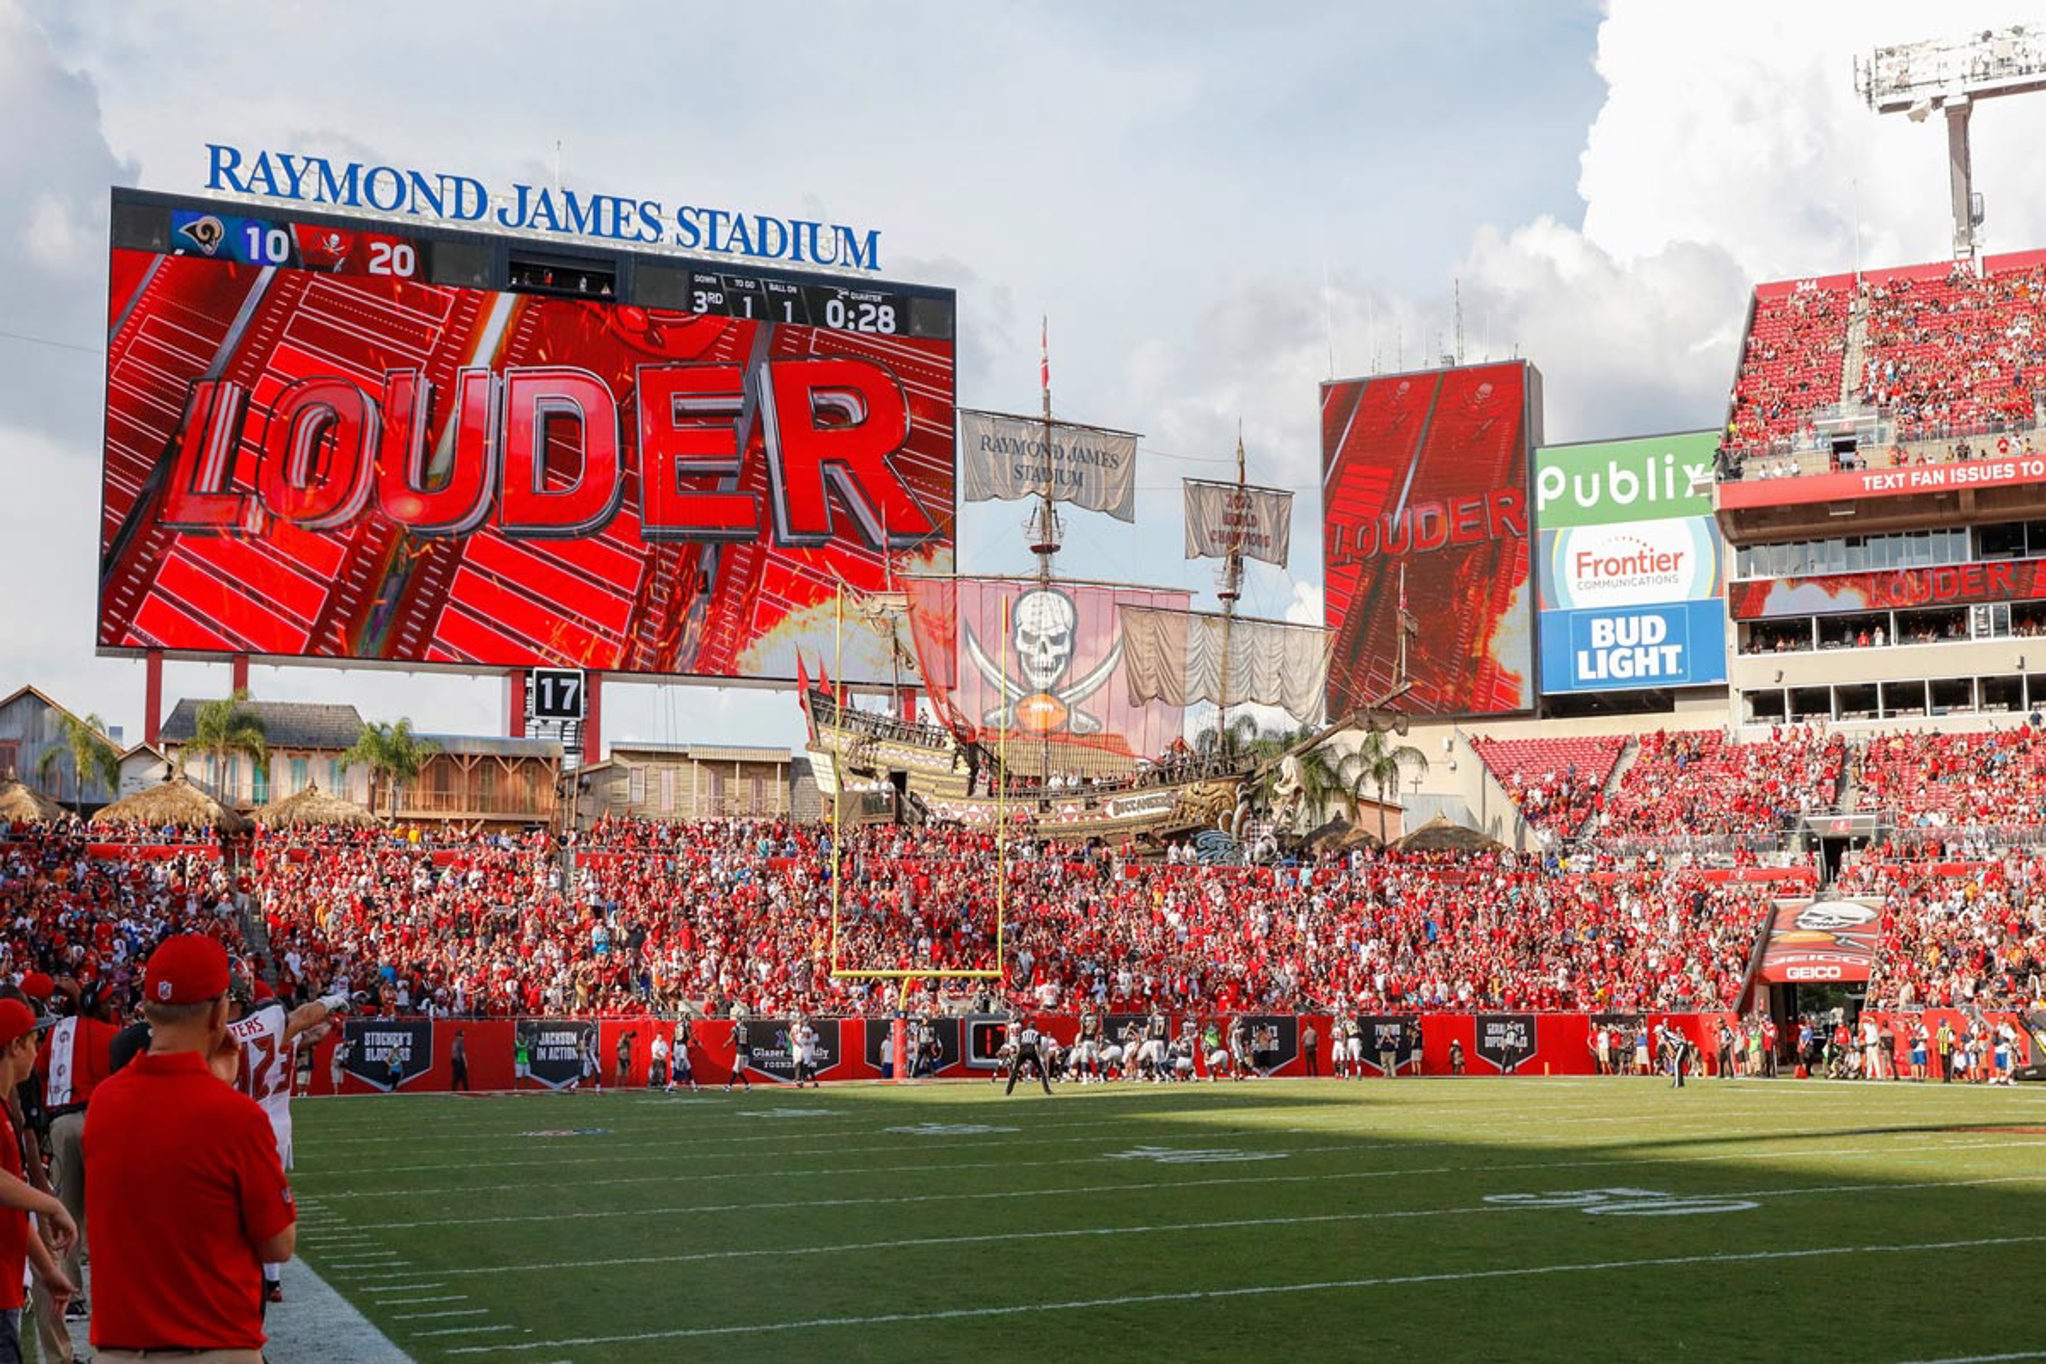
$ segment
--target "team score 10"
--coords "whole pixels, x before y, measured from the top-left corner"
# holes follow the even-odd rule
[[[244,1044],[245,1052],[244,1063],[238,1077],[238,1087],[250,1098],[261,1103],[282,1093],[289,1082],[288,1074],[275,1064],[277,1057],[277,1043],[274,1037],[265,1034]]]

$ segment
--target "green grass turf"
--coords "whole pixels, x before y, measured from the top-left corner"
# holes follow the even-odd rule
[[[984,1083],[668,1097],[637,1093],[314,1100],[296,1106],[302,1257],[420,1361],[801,1360],[1782,1359],[1922,1360],[2046,1350],[2035,1268],[2046,1261],[2046,1089],[1696,1081],[1680,1093],[1655,1080],[1531,1079],[1080,1086],[1004,1099]],[[1606,1189],[1633,1214],[1487,1200]]]

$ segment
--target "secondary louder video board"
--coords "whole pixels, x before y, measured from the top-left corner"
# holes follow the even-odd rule
[[[953,558],[954,299],[950,291],[866,279],[744,269],[359,219],[263,216],[248,206],[118,191],[114,201],[98,642],[103,652],[172,651],[502,668],[546,665],[717,678],[793,679],[796,653],[829,651],[836,584],[879,590],[892,570],[950,572]]]

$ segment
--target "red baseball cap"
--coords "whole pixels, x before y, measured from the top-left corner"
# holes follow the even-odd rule
[[[31,1008],[19,1000],[11,998],[0,998],[0,1048],[5,1048],[20,1038],[36,1031],[55,1020],[40,1020]]]
[[[19,987],[23,993],[31,997],[45,1002],[49,1001],[54,991],[54,981],[48,974],[40,971],[29,971],[23,975],[19,983]]]
[[[228,990],[230,973],[227,952],[216,939],[202,934],[189,933],[169,936],[158,946],[148,960],[145,971],[144,1001],[162,1004],[184,1004],[208,1001],[224,995]]]

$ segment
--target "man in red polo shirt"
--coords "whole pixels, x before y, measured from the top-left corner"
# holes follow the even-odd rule
[[[258,1105],[227,1082],[238,1069],[241,1047],[228,1035],[229,964],[222,945],[203,934],[168,937],[153,953],[144,970],[143,1011],[151,1026],[150,1049],[100,1086],[87,1115],[84,1138],[93,1276],[91,1336],[97,1360],[117,1364],[183,1351],[194,1364],[262,1364],[262,1262],[289,1260],[295,1247],[295,1211],[269,1122]]]
[[[60,1017],[45,1035],[35,1059],[35,1072],[43,1080],[42,1112],[48,1134],[47,1147],[50,1158],[50,1184],[76,1222],[85,1219],[85,1178],[81,1145],[86,1111],[95,1088],[110,1074],[112,1041],[120,1027],[103,1017],[96,990],[81,990],[73,980],[55,981],[53,993],[68,1001],[69,1015]],[[40,1336],[44,1356],[54,1364],[70,1364],[72,1357],[70,1338],[61,1321],[42,1313]],[[82,1245],[74,1243],[62,1261],[67,1280],[80,1283]],[[24,989],[36,983],[24,978]]]
[[[4,1105],[0,1105],[0,1202],[0,1364],[19,1364],[22,1358],[19,1329],[25,1298],[25,1269],[33,1262],[39,1288],[46,1294],[60,1323],[65,1302],[76,1290],[45,1241],[31,1227],[28,1214],[33,1211],[48,1223],[53,1233],[50,1239],[60,1251],[76,1243],[77,1227],[61,1201],[52,1194],[35,1189],[24,1180],[21,1142]],[[34,1066],[40,1025],[33,1011],[17,998],[0,998],[0,1093],[25,1081]]]

